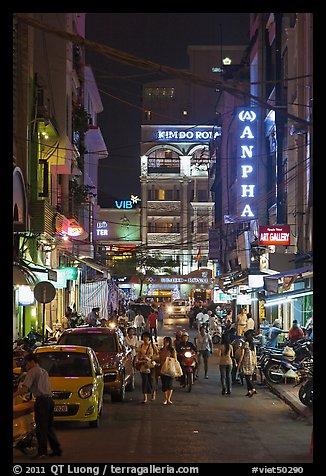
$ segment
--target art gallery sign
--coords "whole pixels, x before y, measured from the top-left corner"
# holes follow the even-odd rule
[[[273,245],[281,245],[290,246],[290,225],[275,225],[273,226],[259,226],[259,244],[264,246]]]

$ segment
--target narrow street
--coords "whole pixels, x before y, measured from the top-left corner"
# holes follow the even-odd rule
[[[158,392],[157,400],[141,405],[142,398],[139,373],[136,377],[136,389],[127,395],[124,403],[113,403],[107,394],[99,428],[91,429],[84,425],[68,424],[62,423],[55,426],[65,454],[59,458],[49,458],[49,463],[127,463],[131,464],[150,463],[261,463],[283,463],[296,464],[313,462],[309,449],[312,426],[308,419],[298,416],[292,409],[276,396],[266,387],[257,385],[257,395],[250,399],[245,397],[246,387],[239,384],[233,386],[232,394],[222,396],[215,352],[209,359],[209,379],[204,379],[202,370],[190,393],[181,388],[177,381],[174,386],[173,405],[166,406],[162,404],[162,394]],[[167,320],[160,334],[159,343],[163,335],[174,335],[176,328],[186,328],[186,321],[180,320],[169,326]],[[27,457],[15,451],[14,462],[19,463],[30,461]],[[194,333],[193,329],[189,334],[192,341]]]

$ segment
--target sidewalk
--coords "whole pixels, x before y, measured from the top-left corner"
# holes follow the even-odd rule
[[[266,385],[271,391],[281,399],[288,405],[299,415],[306,418],[309,422],[309,423],[313,424],[313,410],[306,406],[301,403],[298,394],[299,390],[299,386],[294,387],[292,380],[287,383],[279,384],[273,384],[264,379],[262,385]]]

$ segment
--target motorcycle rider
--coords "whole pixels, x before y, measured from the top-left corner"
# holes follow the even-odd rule
[[[183,331],[181,335],[181,341],[176,345],[177,358],[179,361],[181,366],[182,364],[182,356],[185,351],[188,350],[192,351],[194,353],[195,367],[194,371],[195,370],[194,374],[197,378],[198,366],[197,349],[195,345],[190,341],[189,340],[189,336],[188,332],[184,331]],[[181,379],[181,385],[184,384],[184,376],[182,376]]]

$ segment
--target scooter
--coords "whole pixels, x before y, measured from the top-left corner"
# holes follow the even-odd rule
[[[313,362],[312,357],[310,361],[299,362],[295,360],[290,361],[281,356],[270,356],[269,360],[267,361],[265,365],[262,369],[262,371],[267,380],[271,382],[276,384],[281,383],[288,377],[299,377],[300,372],[307,366],[312,366]]]
[[[298,380],[298,383],[294,386],[300,385],[298,395],[301,402],[302,403],[310,408],[314,407],[313,406],[313,367],[305,365],[304,369],[300,373]]]
[[[37,454],[38,445],[36,437],[35,425],[34,416],[34,401],[30,400],[25,402],[17,403],[13,405],[13,448],[15,448],[27,455],[33,456]]]
[[[37,453],[38,445],[36,437],[34,414],[34,400],[31,399],[31,393],[29,392],[26,394],[17,396],[13,403],[13,447],[28,455],[33,456]],[[13,368],[13,391],[15,391],[23,380],[25,373],[21,368]]]
[[[298,396],[301,402],[302,403],[306,406],[310,408],[314,407],[313,406],[313,377],[311,377],[300,387]]]
[[[195,371],[197,367],[196,352],[189,349],[185,349],[179,356],[180,362],[181,367],[183,371],[183,375],[181,378],[183,382],[183,386],[185,387],[188,392],[191,392],[193,384],[195,380]]]

